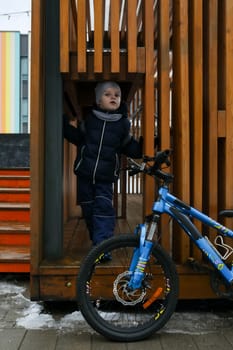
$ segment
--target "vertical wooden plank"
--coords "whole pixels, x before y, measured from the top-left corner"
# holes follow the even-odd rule
[[[160,0],[159,5],[159,39],[158,62],[158,82],[159,92],[158,96],[159,112],[160,121],[159,122],[160,126],[161,142],[161,149],[170,148],[170,84],[170,80],[169,76],[170,72],[170,61],[169,56],[170,44],[169,21],[169,0],[162,1]]]
[[[217,110],[225,111],[224,119],[225,127],[226,129],[226,64],[226,25],[225,6],[226,0],[219,2],[218,0],[217,11],[217,36],[218,34],[217,52]],[[225,183],[226,175],[226,164],[225,166],[226,158],[226,132],[223,138],[218,138],[218,151],[217,155],[218,175],[218,187],[217,200],[215,205],[218,210],[226,209],[225,202],[225,195],[226,181]],[[229,220],[223,220],[224,225]]]
[[[170,72],[170,62],[169,57],[170,43],[169,20],[169,0],[160,0],[158,4],[158,36],[159,34],[158,41],[159,45],[158,52],[158,106],[159,126],[160,150],[170,149],[171,145],[170,138],[171,131],[170,120],[170,80],[169,76]],[[166,216],[162,216],[161,225],[161,232],[163,232],[162,239],[162,244],[168,252],[171,250],[171,242],[168,228],[169,218]]]
[[[119,72],[120,68],[120,60],[119,56],[120,48],[119,34],[120,6],[120,0],[111,0],[111,8],[110,12],[111,24],[111,52],[111,73],[115,73]]]
[[[173,94],[173,103],[172,107],[173,115],[173,135],[174,143],[173,147],[174,151],[174,174],[175,172],[174,190],[175,194],[188,203],[190,200],[190,140],[189,136],[190,132],[189,123],[189,104],[188,53],[188,0],[175,0],[173,4],[174,8],[173,15],[173,37],[174,41],[173,56]],[[188,238],[181,230],[174,230],[174,257],[182,263],[186,261],[189,256],[189,249],[190,243]]]
[[[190,27],[191,36],[189,41],[190,45],[190,120],[191,129],[190,131],[191,155],[191,183],[192,205],[202,211],[203,177],[203,58],[203,19],[202,0],[191,0],[189,9]],[[194,257],[199,260],[202,256],[199,250],[194,250]],[[199,231],[202,232],[202,224],[196,220],[194,222]]]
[[[104,32],[103,23],[104,19],[103,18],[103,0],[94,0],[94,72],[99,73],[103,71],[103,36]]]
[[[71,51],[75,52],[77,49],[77,11],[76,0],[70,0],[70,5],[69,24],[69,35],[70,45],[69,43],[70,51]]]
[[[137,66],[137,19],[136,14],[137,4],[137,0],[130,0],[130,2],[128,2],[127,11],[127,40],[128,60],[128,72],[136,72]]]
[[[69,16],[69,0],[60,0],[60,72],[65,73],[69,72],[69,21],[70,23]]]
[[[233,78],[233,39],[232,41],[233,33],[233,0],[227,0],[225,3],[226,29],[226,85],[226,152],[225,179],[226,183],[225,194],[225,202],[226,208],[233,208],[233,152]],[[230,226],[232,223],[230,220],[229,222]]]
[[[203,177],[204,183],[204,187],[207,191],[207,195],[204,199],[208,213],[212,218],[217,218],[218,191],[214,190],[218,188],[218,128],[218,84],[218,0],[208,0],[205,17],[208,18],[207,22],[208,28],[205,28],[206,38],[207,42],[204,46],[208,52],[204,52],[205,61],[206,61],[205,67],[206,75],[205,90],[208,94],[206,97],[206,116],[207,134],[205,134],[205,140],[208,140],[207,146],[203,148],[204,152],[203,154],[205,167],[204,168],[204,173],[208,176]]]
[[[31,234],[30,238],[31,246],[31,273],[32,281],[34,275],[38,275],[39,271],[39,262],[41,261],[42,253],[43,212],[44,192],[43,188],[44,188],[43,176],[44,170],[44,131],[43,127],[44,119],[43,120],[44,112],[44,75],[42,54],[43,47],[42,43],[43,39],[43,35],[44,1],[36,0],[32,0],[32,23],[31,46],[31,83],[30,88],[31,104],[30,108],[31,114],[30,119],[31,117],[30,125],[31,123],[30,137],[31,141],[30,146],[30,164],[31,184],[30,207],[30,230]],[[31,297],[38,298],[38,286],[35,279],[31,286]]]
[[[144,154],[149,155],[154,155],[154,113],[155,109],[154,102],[154,34],[152,30],[154,22],[153,5],[153,0],[147,0],[144,4],[144,14],[143,19],[145,42],[145,70],[144,93],[144,112],[143,125],[144,147]],[[144,214],[149,214],[151,210],[152,203],[154,199],[154,182],[151,177],[147,176],[144,182],[144,194],[143,198],[144,204]]]
[[[77,4],[77,68],[78,72],[86,72],[86,0],[79,0]]]

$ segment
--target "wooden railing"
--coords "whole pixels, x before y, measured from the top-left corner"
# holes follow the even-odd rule
[[[147,11],[154,13],[153,1],[135,0],[110,0],[112,1],[96,0],[91,1],[87,0],[60,0],[60,41],[61,45],[60,66],[60,70],[64,73],[69,72],[70,66],[70,52],[77,52],[77,72],[84,73],[88,70],[88,65],[87,52],[93,52],[94,58],[94,73],[102,73],[104,64],[103,54],[108,52],[111,57],[111,73],[119,73],[121,69],[121,64],[120,55],[127,52],[127,69],[129,73],[141,72],[145,72],[145,64],[144,59],[146,42],[145,39],[145,21],[153,29],[155,24],[147,22],[151,20],[144,17]]]

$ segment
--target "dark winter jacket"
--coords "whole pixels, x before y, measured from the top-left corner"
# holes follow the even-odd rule
[[[123,104],[118,110],[113,113],[104,111],[96,107],[90,111],[83,122],[81,122],[77,128],[74,127],[69,124],[65,116],[64,119],[64,137],[70,142],[78,146],[78,154],[74,164],[74,171],[76,175],[82,176],[88,178],[95,183],[96,181],[109,182],[113,182],[118,178],[120,163],[120,155],[123,154],[133,158],[142,158],[142,142],[137,142],[130,134],[130,123],[127,117]]]

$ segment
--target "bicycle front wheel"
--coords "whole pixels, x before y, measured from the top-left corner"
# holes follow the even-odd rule
[[[127,287],[130,276],[128,269],[135,249],[139,247],[139,237],[133,235],[125,234],[110,238],[91,250],[83,262],[78,277],[77,293],[79,308],[89,325],[99,333],[109,339],[116,341],[135,341],[145,339],[164,326],[174,311],[176,306],[178,294],[178,280],[175,265],[169,256],[160,245],[155,244],[149,262],[147,263],[145,277],[142,284],[142,287],[136,290],[131,290]],[[110,253],[113,259],[109,262],[101,263],[101,258],[104,252]]]

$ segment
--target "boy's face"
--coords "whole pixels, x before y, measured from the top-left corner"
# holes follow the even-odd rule
[[[121,93],[119,89],[110,87],[106,89],[100,99],[99,103],[99,107],[102,109],[109,111],[113,111],[118,109],[120,105],[121,99]]]

